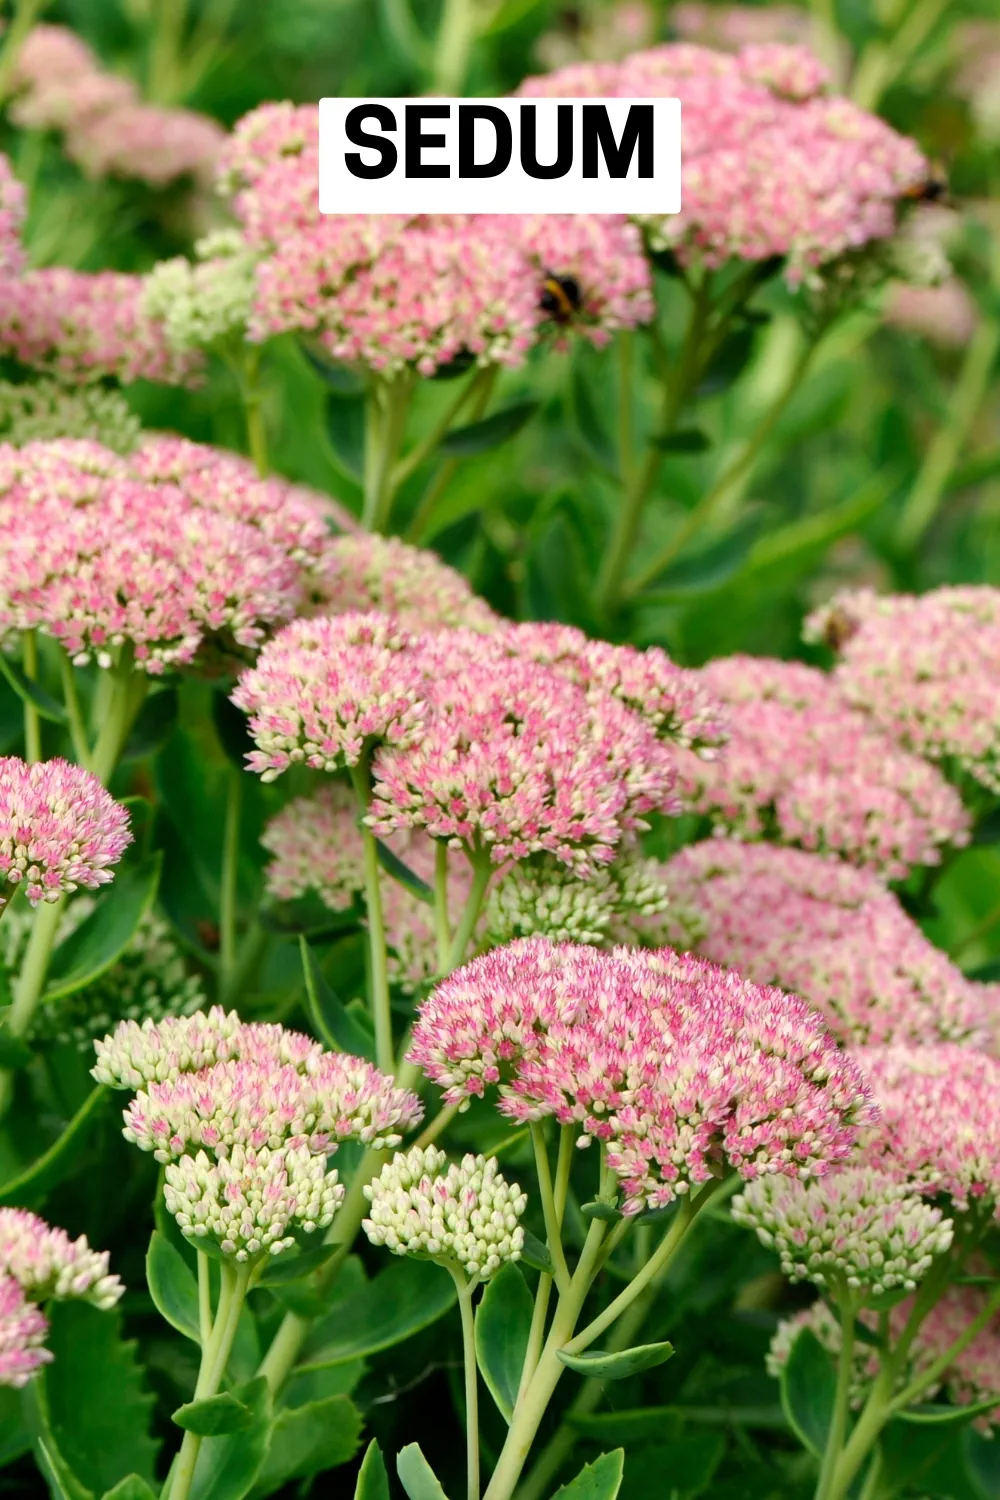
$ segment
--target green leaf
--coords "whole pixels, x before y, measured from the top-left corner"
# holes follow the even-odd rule
[[[137,1358],[137,1343],[122,1339],[122,1316],[118,1310],[101,1311],[83,1302],[52,1303],[47,1343],[54,1357],[45,1374],[45,1390],[50,1428],[60,1454],[81,1483],[101,1494],[131,1472],[152,1483],[159,1444],[149,1435],[154,1397],[144,1389],[144,1372]]]
[[[595,387],[588,375],[587,365],[591,363],[588,350],[580,345],[574,355],[570,373],[570,407],[575,431],[590,457],[607,476],[618,481],[618,458],[614,443],[608,431],[605,416],[607,409],[606,397],[595,393]]]
[[[354,1500],[390,1500],[388,1474],[377,1441],[373,1439],[370,1443],[359,1471],[354,1497]]]
[[[246,755],[254,746],[248,730],[248,720],[246,715],[232,703],[227,692],[217,689],[212,694],[212,720],[220,744],[230,762],[242,772],[246,772]]]
[[[999,1404],[995,1398],[962,1405],[952,1405],[931,1403],[914,1406],[900,1410],[897,1414],[899,1420],[922,1425],[956,1425],[972,1421],[977,1416],[985,1412],[994,1410]]]
[[[168,1324],[193,1342],[200,1344],[199,1300],[197,1282],[183,1256],[159,1230],[153,1230],[146,1255],[146,1275],[149,1292],[158,1311]]]
[[[40,1437],[36,1446],[38,1464],[56,1500],[93,1500],[93,1493],[77,1481],[52,1443]]]
[[[314,1246],[291,1248],[270,1259],[270,1263],[257,1284],[267,1287],[281,1286],[307,1276],[318,1269],[340,1250],[341,1246],[336,1243],[322,1243]]]
[[[622,1482],[624,1466],[624,1449],[617,1449],[610,1453],[603,1454],[591,1464],[585,1466],[575,1478],[556,1492],[552,1500],[615,1500]]]
[[[587,1351],[579,1355],[570,1355],[563,1351],[557,1351],[558,1357],[563,1364],[581,1374],[602,1380],[626,1378],[666,1362],[675,1353],[672,1345],[669,1341],[638,1346],[622,1351]]]
[[[252,1425],[254,1418],[250,1408],[229,1392],[222,1392],[211,1398],[186,1403],[173,1412],[171,1419],[176,1425],[201,1437],[212,1437],[241,1431]]]
[[[487,1284],[475,1316],[475,1344],[477,1361],[485,1382],[500,1412],[509,1424],[518,1391],[530,1334],[534,1302],[522,1273],[516,1264],[509,1262]]]
[[[357,397],[364,394],[366,387],[365,378],[348,366],[328,361],[321,352],[310,345],[305,339],[300,339],[299,346],[305,358],[312,369],[330,389],[342,397]]]
[[[548,1275],[554,1274],[554,1267],[551,1256],[546,1245],[529,1230],[525,1228],[521,1260],[526,1266]]]
[[[886,502],[899,480],[898,470],[894,467],[879,472],[846,501],[817,513],[764,532],[755,542],[748,560],[746,577],[781,569],[783,576],[791,570],[800,571],[825,554],[830,545],[841,537],[854,531]]]
[[[790,1425],[802,1443],[818,1458],[823,1454],[834,1408],[836,1377],[830,1357],[812,1330],[805,1328],[800,1331],[793,1344],[781,1375],[780,1386],[783,1406]]]
[[[148,694],[126,741],[121,757],[123,761],[141,759],[158,752],[170,737],[177,724],[179,713],[179,695],[176,687],[170,686]]]
[[[728,389],[740,376],[751,359],[754,347],[755,329],[752,325],[744,323],[733,330],[709,359],[696,390],[696,396],[702,398],[719,394]]]
[[[431,887],[425,882],[381,840],[375,839],[379,863],[392,878],[419,900],[429,905],[434,905],[434,893]]]
[[[497,412],[488,417],[447,433],[440,445],[440,453],[449,457],[469,457],[494,449],[511,438],[522,429],[539,408],[538,401],[523,401]]]
[[[17,1176],[0,1186],[0,1206],[12,1205],[23,1206],[41,1201],[49,1191],[65,1177],[85,1145],[92,1122],[110,1097],[108,1090],[100,1084],[91,1092],[62,1133],[47,1151]]]
[[[5,653],[0,651],[0,670],[21,699],[34,707],[40,716],[50,721],[62,724],[68,723],[68,716],[62,703],[26,675],[19,663]]]
[[[721,1402],[703,1406],[659,1406],[588,1415],[567,1414],[567,1420],[575,1431],[595,1442],[603,1442],[612,1438],[627,1444],[639,1444],[662,1435],[674,1423],[684,1426],[738,1426],[766,1430],[787,1430],[787,1422],[781,1407],[776,1404],[757,1407],[733,1406]]]
[[[21,1392],[10,1387],[0,1387],[0,1470],[31,1449],[31,1436],[25,1423]]]
[[[260,925],[268,932],[287,937],[304,935],[317,942],[357,930],[364,912],[359,902],[341,911],[331,911],[315,893],[295,900],[262,905],[258,914]]]
[[[366,399],[364,395],[345,396],[331,389],[327,394],[324,410],[326,431],[335,464],[342,474],[358,483],[363,482],[365,458]]]
[[[102,1500],[156,1500],[156,1492],[142,1479],[138,1475],[132,1474],[124,1478],[110,1490],[103,1495]]]
[[[585,1218],[613,1224],[620,1223],[624,1216],[621,1211],[612,1203],[596,1200],[581,1204],[580,1211]]]
[[[22,1038],[12,1035],[8,1028],[10,1006],[6,1005],[0,1013],[0,1068],[15,1071],[28,1066],[33,1059],[34,1054],[32,1050]]]
[[[630,1496],[659,1496],[664,1488],[664,1478],[668,1475],[670,1500],[688,1500],[706,1493],[727,1447],[726,1435],[722,1431],[704,1431],[671,1435],[667,1442],[665,1433],[661,1433],[661,1441],[641,1448],[634,1452],[627,1444],[628,1460],[625,1489]],[[739,1500],[746,1500],[742,1493]]]
[[[300,934],[299,943],[305,980],[307,1007],[310,1019],[319,1038],[330,1049],[374,1061],[374,1038],[351,1014],[333,990],[322,971],[315,954],[304,936]]]
[[[398,1476],[409,1500],[447,1500],[445,1493],[417,1443],[411,1443],[399,1452],[396,1463]]]
[[[199,1451],[190,1493],[190,1500],[242,1500],[253,1488],[265,1457],[270,1437],[271,1399],[265,1377],[259,1376],[234,1388],[231,1395],[249,1410],[250,1423],[237,1432],[204,1439]]]
[[[711,441],[703,430],[696,428],[682,429],[655,436],[650,440],[652,445],[663,452],[677,454],[696,454],[704,452],[711,446]]]
[[[130,942],[155,898],[162,864],[162,854],[158,850],[151,858],[121,873],[91,914],[54,950],[44,1000],[50,1001],[73,993],[83,988],[112,966]]]
[[[718,589],[729,583],[744,567],[753,554],[752,550],[764,524],[765,517],[762,506],[748,505],[732,529],[719,540],[692,553],[683,554],[657,576],[654,591],[643,595],[644,600],[664,603],[682,600]]]
[[[399,1343],[437,1320],[452,1307],[457,1297],[452,1278],[431,1262],[406,1257],[396,1259],[376,1277],[359,1288],[349,1301],[338,1306],[315,1326],[306,1344],[300,1366],[304,1370],[323,1368],[366,1356]]]
[[[1000,1446],[995,1435],[986,1436],[971,1427],[962,1434],[962,1455],[966,1474],[975,1493],[983,1500],[1000,1500]]]
[[[357,1453],[363,1422],[361,1414],[351,1399],[343,1394],[280,1410],[273,1420],[267,1452],[258,1476],[256,1493],[263,1497],[296,1479],[305,1479],[348,1462]]]

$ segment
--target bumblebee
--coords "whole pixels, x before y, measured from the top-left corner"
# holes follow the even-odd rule
[[[582,292],[578,282],[573,276],[558,276],[547,271],[543,281],[543,289],[539,304],[542,310],[560,324],[568,324],[582,308]]]
[[[943,169],[933,166],[927,178],[905,191],[902,196],[907,200],[917,202],[938,203],[948,199],[948,184]]]

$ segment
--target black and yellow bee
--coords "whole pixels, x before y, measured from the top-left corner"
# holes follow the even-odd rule
[[[935,203],[946,201],[948,197],[948,183],[944,170],[933,164],[931,170],[925,179],[904,191],[903,197],[909,201]]]
[[[578,282],[573,276],[559,276],[553,273],[546,272],[542,285],[540,308],[557,323],[568,324],[582,308],[582,292]]]

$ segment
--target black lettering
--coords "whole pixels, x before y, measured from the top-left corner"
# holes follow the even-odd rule
[[[652,104],[631,105],[619,145],[617,142],[604,104],[583,104],[582,109],[582,174],[584,178],[596,178],[598,174],[598,147],[602,152],[611,178],[623,179],[627,177],[633,155],[638,144],[638,174],[640,178],[651,178],[654,174],[654,110]]]
[[[352,144],[377,150],[381,158],[376,165],[366,165],[359,152],[345,153],[345,163],[354,177],[369,180],[381,179],[391,174],[397,165],[398,153],[394,143],[363,129],[364,121],[374,117],[383,131],[395,131],[397,127],[394,113],[386,106],[373,103],[358,105],[349,111],[345,120],[345,134]]]
[[[405,174],[408,179],[450,178],[450,166],[426,164],[422,163],[422,150],[427,147],[443,147],[447,142],[444,134],[427,135],[421,130],[424,119],[448,118],[450,114],[450,105],[420,104],[407,104],[405,108],[406,131],[405,140]]]
[[[557,107],[557,155],[554,164],[547,166],[540,165],[537,159],[537,110],[534,104],[523,104],[520,109],[520,153],[522,168],[528,176],[541,180],[553,180],[565,176],[572,166],[573,154],[573,105],[559,103]]]
[[[458,109],[459,178],[490,178],[502,174],[510,164],[512,153],[512,128],[508,117],[502,109],[491,105],[462,103]],[[475,122],[478,118],[487,121],[494,127],[496,144],[494,155],[490,161],[485,163],[475,163]]]

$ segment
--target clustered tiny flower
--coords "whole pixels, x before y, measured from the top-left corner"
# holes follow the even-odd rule
[[[855,1044],[959,1042],[980,1047],[988,1039],[993,1004],[990,987],[967,978],[945,954],[931,943],[875,874],[828,855],[761,843],[751,845],[718,836],[681,849],[659,873],[672,901],[661,923],[666,941],[695,950],[761,983],[776,984],[809,1000],[840,1039]]]
[[[330,615],[375,610],[391,615],[404,628],[416,633],[461,626],[488,634],[502,623],[485,602],[474,594],[465,578],[430,551],[413,547],[394,537],[384,537],[374,532],[330,538],[314,575],[314,609],[317,614]]]
[[[113,878],[111,869],[131,841],[127,809],[114,801],[95,777],[82,768],[60,759],[28,764],[16,757],[0,757],[0,882],[11,888],[23,883],[30,904],[55,901],[80,887],[95,889]],[[2,892],[4,905],[13,891]]]
[[[52,1355],[43,1345],[48,1329],[48,1322],[40,1309],[27,1299],[18,1281],[9,1275],[0,1274],[0,1387],[23,1388],[42,1365],[51,1361]]]
[[[20,272],[23,265],[23,254],[20,238],[20,232],[24,216],[26,199],[23,186],[14,175],[6,156],[0,152],[0,278],[7,278]]]
[[[414,1254],[457,1265],[478,1281],[486,1281],[504,1264],[521,1258],[525,1234],[519,1223],[528,1199],[515,1184],[508,1184],[499,1171],[496,1159],[467,1154],[460,1163],[448,1163],[444,1152],[431,1145],[398,1154],[364,1190],[371,1210],[362,1225],[370,1241],[400,1255]]]
[[[163,326],[165,337],[172,348],[181,354],[224,344],[228,340],[244,338],[252,307],[257,256],[236,230],[218,231],[194,243],[195,262],[177,256],[159,262],[147,276],[141,305],[146,316]]]
[[[108,1252],[93,1251],[83,1235],[72,1241],[63,1229],[52,1227],[31,1211],[18,1208],[0,1208],[0,1274],[14,1279],[28,1298],[35,1302],[79,1298],[105,1311],[116,1304],[124,1289],[118,1277],[108,1272]]]
[[[869,715],[882,730],[913,751],[973,778],[994,793],[1000,791],[1000,589],[972,585],[943,587],[921,595],[877,595],[867,590],[840,594],[806,621],[807,639],[828,641],[841,657],[833,677],[845,698]]]
[[[141,424],[119,392],[95,385],[69,386],[54,378],[42,376],[30,381],[14,382],[0,381],[0,442],[20,447],[31,443],[59,438],[95,439],[105,447],[122,454],[133,452],[141,440]]]
[[[643,858],[635,847],[622,848],[611,865],[601,867],[584,880],[550,855],[512,864],[489,893],[485,921],[491,943],[499,945],[523,937],[543,936],[560,943],[575,942],[599,946],[632,938],[635,942],[669,906],[669,896],[655,860]]]
[[[928,1204],[912,1187],[879,1170],[847,1166],[807,1183],[774,1175],[757,1179],[732,1201],[732,1214],[736,1222],[756,1231],[761,1242],[778,1253],[783,1274],[793,1281],[807,1280],[836,1289],[841,1285],[876,1297],[899,1287],[912,1292],[938,1256],[950,1248],[954,1229],[939,1209]]]

